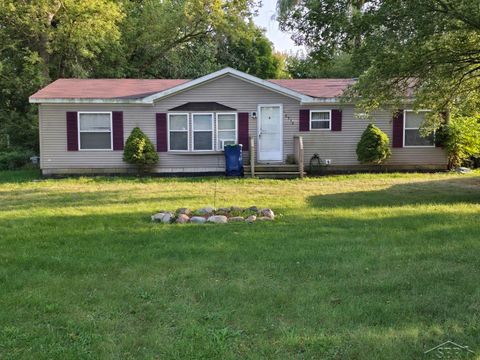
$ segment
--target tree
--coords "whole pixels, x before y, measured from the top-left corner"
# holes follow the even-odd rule
[[[331,58],[339,51],[350,53],[356,66],[367,69],[347,94],[347,98],[360,99],[359,105],[367,109],[377,108],[387,103],[395,107],[402,103],[406,96],[414,95],[414,108],[431,108],[436,115],[447,109],[464,107],[466,103],[476,104],[480,102],[480,10],[477,0],[381,0],[377,1],[329,0],[280,0],[281,15],[280,20],[283,28],[293,32],[295,41],[309,45],[315,58]],[[431,116],[432,122],[439,126],[438,116]]]
[[[148,137],[142,132],[140,128],[135,127],[132,131],[125,144],[123,159],[126,162],[137,166],[138,173],[141,174],[157,163],[159,159],[158,155],[153,145]]]
[[[383,131],[373,124],[369,124],[363,133],[357,146],[356,152],[358,159],[361,163],[370,163],[379,165],[389,158],[391,155],[390,144],[388,136]]]
[[[439,142],[447,151],[449,160],[448,163],[449,168],[455,168],[460,166],[467,160],[473,156],[480,156],[480,113],[477,113],[473,116],[464,116],[460,114],[452,114],[449,122],[441,129]]]
[[[351,78],[358,77],[362,72],[360,68],[354,66],[350,54],[342,53],[335,56],[330,60],[318,60],[310,55],[303,58],[296,56],[290,56],[287,58],[286,65],[287,72],[294,78]]]

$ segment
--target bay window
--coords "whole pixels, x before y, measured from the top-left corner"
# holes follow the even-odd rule
[[[224,146],[229,145],[233,145],[237,143],[237,113],[217,113],[217,150],[222,151],[224,150]]]
[[[209,151],[213,150],[213,114],[209,113],[198,113],[196,114],[192,114],[192,123],[193,145],[193,151]]]
[[[169,150],[176,151],[188,151],[189,147],[188,145],[189,141],[189,133],[188,114],[184,113],[180,113],[176,114],[172,113],[168,115],[169,142]]]

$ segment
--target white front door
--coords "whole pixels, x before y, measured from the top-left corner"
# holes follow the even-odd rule
[[[258,161],[268,162],[269,161],[283,161],[282,152],[283,115],[282,105],[259,105],[258,110]]]

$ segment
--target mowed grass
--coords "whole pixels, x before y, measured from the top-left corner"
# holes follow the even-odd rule
[[[480,174],[388,174],[343,176],[285,181],[274,180],[88,178],[37,181],[37,172],[0,172],[0,359],[426,359],[424,351],[449,339],[480,353]],[[214,205],[218,207],[231,205],[272,207],[278,216],[274,223],[211,225],[163,225],[150,222],[150,215],[159,210]]]

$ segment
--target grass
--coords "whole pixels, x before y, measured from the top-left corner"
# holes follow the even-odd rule
[[[271,180],[83,178],[39,181],[37,172],[0,172],[0,359],[9,359],[347,359],[424,359],[424,351],[449,339],[480,352],[480,174],[389,174],[340,176],[288,181]],[[212,205],[216,187],[216,206],[271,206],[279,216],[274,223],[211,225],[164,225],[150,223],[149,216],[159,210]]]

